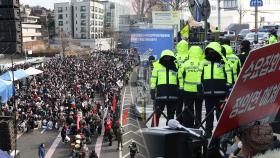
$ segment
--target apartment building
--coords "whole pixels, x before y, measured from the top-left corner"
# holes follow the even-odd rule
[[[104,6],[101,4],[97,2],[90,0],[72,0],[69,4],[68,2],[62,3],[55,3],[54,7],[55,11],[54,10],[55,16],[55,26],[56,26],[58,33],[62,31],[67,34],[71,37],[75,39],[98,39],[103,37],[104,28],[103,30],[104,22]]]

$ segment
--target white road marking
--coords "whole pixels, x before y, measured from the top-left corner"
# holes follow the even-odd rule
[[[44,129],[39,133],[43,134],[46,130],[47,129]]]
[[[130,131],[128,132],[127,132],[124,134],[122,135],[124,136],[128,134],[132,133],[140,137],[142,136],[137,133],[139,132]]]
[[[17,139],[18,139],[24,134],[22,133],[21,133],[17,135]]]
[[[133,141],[138,145],[145,149],[145,146],[137,141],[133,140],[135,139],[131,139],[123,143],[123,147],[124,146]]]
[[[123,127],[130,126],[132,126],[138,129],[139,127],[135,125],[129,123],[129,124],[124,125]]]
[[[144,149],[147,149],[145,147],[147,147],[147,146],[146,142],[142,133],[142,130],[140,126],[139,121],[140,120],[136,119],[140,132],[140,134],[142,137],[143,143],[144,141],[144,146],[145,146]],[[131,92],[132,101],[134,104],[134,100],[133,95],[131,90],[130,92]],[[150,152],[146,150],[147,156],[150,157],[151,157],[149,153]]]
[[[121,115],[120,116],[122,117],[120,117],[122,120],[123,113],[124,108],[123,110],[124,104],[124,100],[126,92],[127,87],[125,87],[122,100],[121,109]],[[119,158],[122,158],[122,151],[119,151]],[[122,125],[122,121],[121,119],[120,121],[121,127]]]
[[[51,158],[55,151],[58,145],[61,140],[61,137],[60,132],[54,141],[46,154],[45,158]],[[60,128],[59,132],[61,130]]]
[[[101,136],[97,138],[97,139],[95,147],[96,154],[97,154],[99,158],[100,156],[101,150],[103,142],[104,132],[104,130],[102,130]],[[104,120],[107,115],[107,108],[103,110],[105,110],[103,117],[102,129],[104,129]]]

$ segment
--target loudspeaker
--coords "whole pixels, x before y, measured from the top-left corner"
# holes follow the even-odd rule
[[[0,145],[0,149],[5,151],[14,150],[15,148],[15,139],[16,139],[14,131],[14,125],[13,118],[11,117],[1,117],[0,120],[0,139],[1,137]]]
[[[14,8],[1,8],[0,11],[0,20],[9,20],[13,19],[16,20],[20,20],[20,9]]]
[[[151,157],[154,158],[160,157],[169,158],[202,158],[206,157],[207,151],[207,146],[208,142],[206,139],[202,139],[196,138],[184,131],[171,130],[166,128],[144,128],[142,131],[143,136],[146,142],[148,152],[149,152]]]
[[[8,54],[21,53],[22,51],[22,30],[21,21],[19,0],[0,0],[0,54]]]
[[[6,7],[15,7],[19,8],[20,7],[19,0],[0,0],[0,7],[3,7],[1,6]]]
[[[0,42],[0,55],[1,53],[3,54],[7,54],[20,53],[22,50],[22,45],[21,43],[13,42]]]
[[[20,43],[22,41],[21,24],[19,21],[11,20],[0,20],[0,31],[1,29],[0,36],[0,42],[16,42]]]

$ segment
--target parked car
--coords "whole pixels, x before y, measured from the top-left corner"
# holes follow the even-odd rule
[[[267,39],[268,41],[269,35],[269,34],[264,32],[258,32],[258,43],[262,43],[266,41]],[[255,33],[251,32],[253,33],[248,33],[245,37],[244,39],[250,41],[252,44],[254,41]]]
[[[237,36],[237,40],[243,40],[247,34],[251,32],[249,29],[242,29]]]

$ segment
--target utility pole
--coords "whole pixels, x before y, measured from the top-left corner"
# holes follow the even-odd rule
[[[256,3],[255,8],[255,41],[258,42],[258,6]]]
[[[205,48],[208,42],[207,40],[208,32],[208,28],[207,24],[208,26],[207,19],[207,0],[204,0],[204,2],[202,6],[202,7],[204,14],[204,18],[205,24],[204,22],[205,28],[205,36],[204,34],[205,38]]]
[[[218,16],[218,29],[221,30],[221,9],[220,4],[221,0],[217,0],[217,4],[218,14],[217,18]]]

